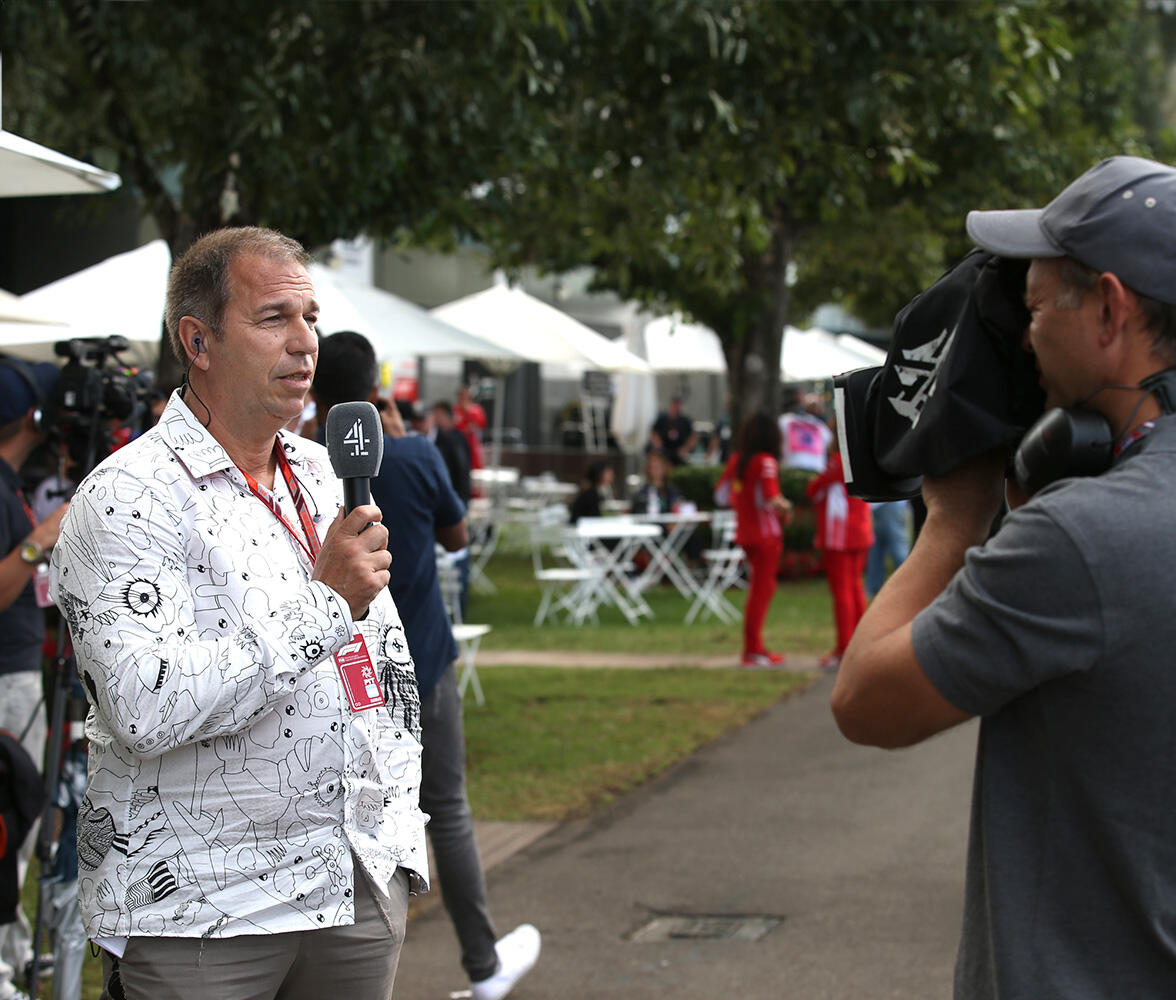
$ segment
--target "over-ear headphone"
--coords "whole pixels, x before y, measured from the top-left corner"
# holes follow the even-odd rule
[[[1019,485],[1029,497],[1053,481],[1066,477],[1099,475],[1111,468],[1115,455],[1115,435],[1110,423],[1100,413],[1075,407],[1066,409],[1056,408],[1047,411],[1025,434],[1014,457],[1014,473]],[[1176,414],[1176,368],[1169,368],[1147,377],[1139,383],[1139,388],[1154,395],[1164,415]]]
[[[0,356],[0,365],[15,371],[28,387],[34,401],[33,409],[34,429],[39,432],[45,428],[45,419],[44,414],[46,403],[41,387],[27,363],[19,359],[6,356]]]

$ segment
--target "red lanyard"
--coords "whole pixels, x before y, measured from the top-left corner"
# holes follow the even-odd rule
[[[33,510],[29,504],[22,490],[18,488],[16,494],[33,528],[37,527],[38,521]]]
[[[316,527],[298,482],[291,469],[279,439],[275,439],[274,450],[277,466],[283,476],[298,515],[305,541],[282,513],[272,492],[261,486],[250,474],[241,470],[253,495],[265,504],[286,529],[307,555],[313,567],[320,549],[320,543]]]
[[[1156,421],[1152,419],[1142,424],[1127,435],[1119,442],[1115,445],[1113,453],[1116,458],[1142,438],[1148,434],[1155,427]]]

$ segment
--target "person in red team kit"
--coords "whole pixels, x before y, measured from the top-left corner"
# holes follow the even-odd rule
[[[835,670],[867,605],[863,579],[867,558],[874,539],[871,511],[868,502],[848,495],[840,453],[834,438],[825,471],[809,481],[805,490],[814,503],[817,526],[816,547],[822,551],[825,571],[832,597],[837,636],[835,650],[820,661],[821,668]]]
[[[485,465],[482,446],[482,433],[489,423],[484,408],[474,400],[469,387],[464,385],[459,388],[456,404],[453,408],[454,426],[465,437],[470,451],[471,469],[481,469]]]
[[[763,627],[769,605],[776,588],[776,576],[783,545],[782,521],[790,516],[792,504],[780,494],[778,461],[781,443],[780,430],[775,420],[765,412],[757,412],[745,420],[739,434],[736,450],[730,458],[716,487],[716,500],[734,508],[736,517],[736,542],[744,549],[748,561],[750,582],[744,613],[742,667],[763,667],[782,664],[783,655],[767,651],[763,639]]]

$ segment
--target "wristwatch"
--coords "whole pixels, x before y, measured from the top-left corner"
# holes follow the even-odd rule
[[[21,560],[30,565],[37,565],[47,560],[47,555],[43,547],[30,537],[25,539],[21,545],[19,550]]]

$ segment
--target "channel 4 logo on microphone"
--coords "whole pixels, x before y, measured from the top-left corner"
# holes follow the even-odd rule
[[[349,447],[349,453],[354,457],[369,456],[370,438],[367,433],[362,419],[356,419],[344,438],[344,445]]]

